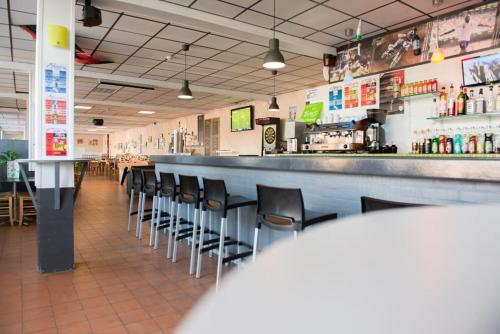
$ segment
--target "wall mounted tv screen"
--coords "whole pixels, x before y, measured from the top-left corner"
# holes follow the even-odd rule
[[[485,85],[491,83],[496,83],[500,81],[500,53],[488,55],[464,59],[462,61],[463,81],[465,86],[474,86]]]
[[[253,112],[253,106],[247,106],[242,108],[232,109],[231,112],[231,132],[238,132],[242,131],[253,130],[254,117]]]

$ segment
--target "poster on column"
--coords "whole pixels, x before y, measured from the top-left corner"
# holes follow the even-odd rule
[[[44,85],[44,92],[47,93],[66,94],[67,90],[67,70],[65,66],[54,64],[50,64],[46,66],[44,73],[45,74]]]
[[[345,85],[344,88],[344,104],[346,109],[351,108],[355,108],[359,107],[359,83],[357,82],[353,82],[353,83]]]
[[[329,110],[332,111],[339,110],[343,109],[343,90],[342,86],[333,86],[333,85],[329,87]]]
[[[55,96],[48,95],[44,101],[45,105],[45,118],[44,122],[46,125],[53,124],[66,124],[67,110],[67,103],[65,98],[62,98]]]
[[[361,83],[361,105],[362,107],[369,106],[376,106],[377,104],[377,92],[378,88],[377,85],[377,81],[374,77],[369,79],[363,80]]]
[[[55,128],[49,128],[45,130],[46,150],[46,156],[53,157],[62,157],[67,156],[67,133],[65,129]]]

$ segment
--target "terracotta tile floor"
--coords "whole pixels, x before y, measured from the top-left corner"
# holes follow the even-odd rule
[[[180,247],[178,263],[174,264],[166,260],[166,239],[163,234],[160,248],[154,252],[147,246],[148,240],[147,231],[142,242],[136,240],[134,231],[127,233],[128,198],[118,183],[107,178],[88,176],[84,182],[75,207],[75,253],[76,269],[70,272],[42,275],[36,271],[36,226],[22,227],[0,226],[0,334],[21,333],[60,333],[170,333],[176,325],[202,294],[212,286],[215,280],[215,263],[212,259],[204,261],[204,275],[200,280],[188,276],[188,247]]]

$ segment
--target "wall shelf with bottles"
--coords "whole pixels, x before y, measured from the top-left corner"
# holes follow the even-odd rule
[[[435,117],[431,117],[425,118],[428,120],[443,121],[452,120],[456,120],[474,118],[494,117],[498,117],[500,116],[500,112],[493,112],[489,113],[473,114],[454,116],[447,116]]]
[[[401,96],[394,99],[405,100],[409,100],[421,98],[430,97],[439,97],[440,92],[431,92],[427,93],[416,94],[405,96]]]

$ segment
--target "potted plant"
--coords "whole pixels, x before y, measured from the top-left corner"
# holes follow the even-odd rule
[[[7,175],[6,175],[8,179],[18,179],[20,174],[20,168],[18,162],[16,161],[17,157],[15,152],[11,150],[2,153],[0,153],[0,163],[2,164],[6,164],[7,166]]]

